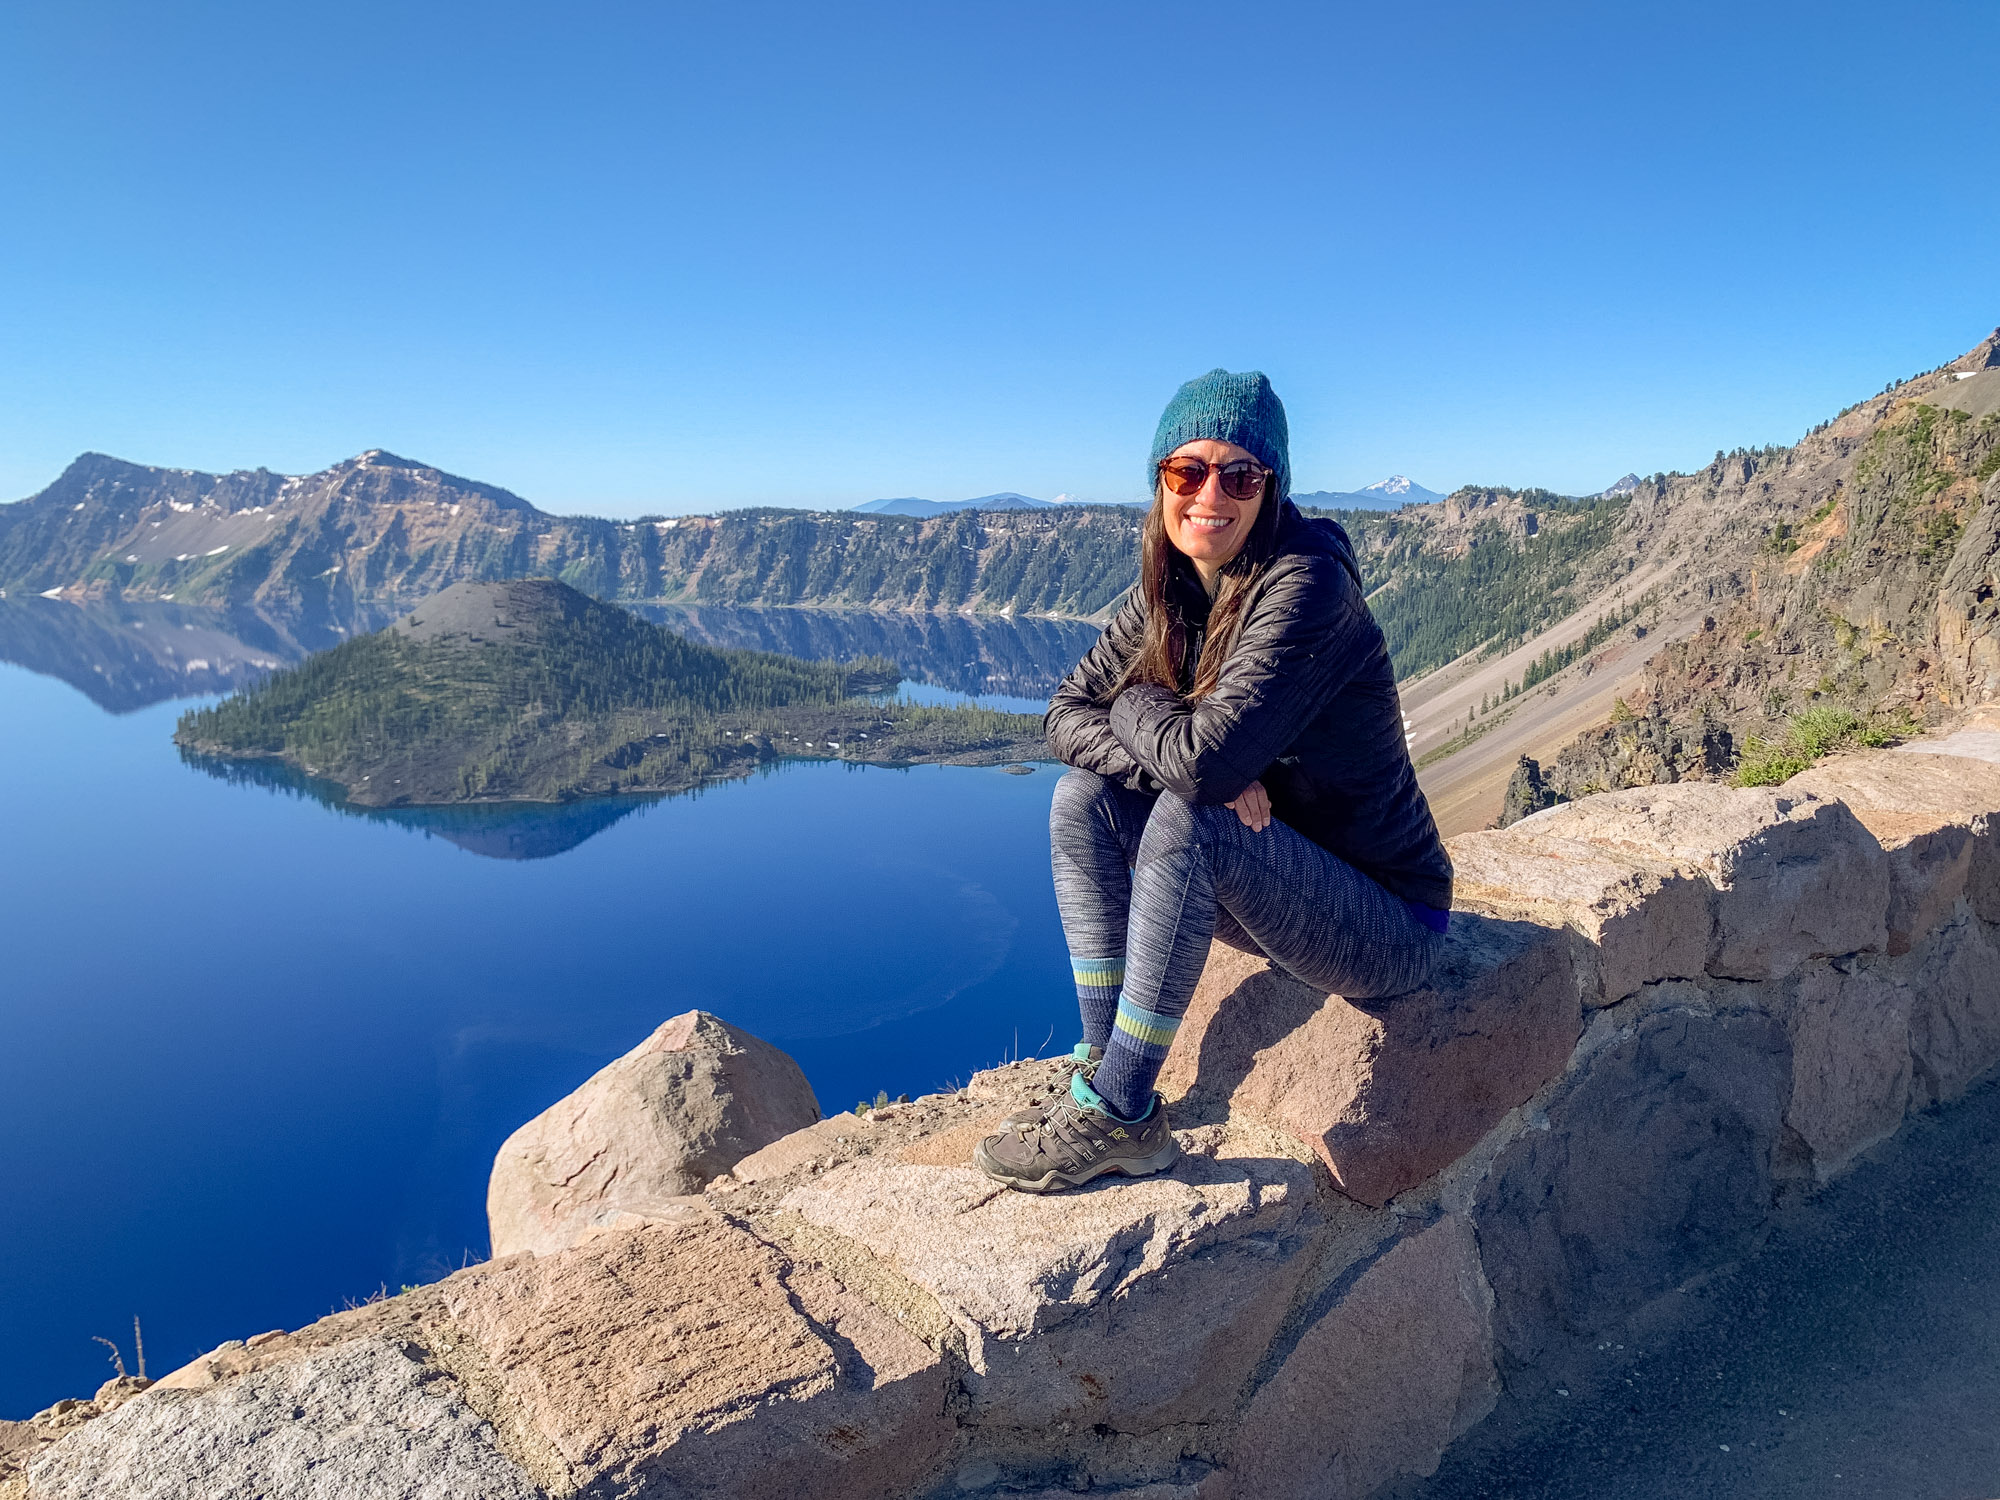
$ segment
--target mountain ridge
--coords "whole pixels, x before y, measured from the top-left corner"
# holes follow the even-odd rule
[[[1047,501],[1012,492],[999,492],[992,494],[960,501],[942,502],[910,497],[869,501],[850,508],[854,514],[886,514],[930,517],[965,510],[1037,510],[1054,508],[1057,502]]]
[[[1294,503],[1332,510],[1395,510],[1407,505],[1441,503],[1447,496],[1429,490],[1401,475],[1393,476],[1353,492],[1318,491],[1293,495]]]

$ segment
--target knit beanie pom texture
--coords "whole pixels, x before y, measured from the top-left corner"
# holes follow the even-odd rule
[[[1288,498],[1291,491],[1288,424],[1284,408],[1262,371],[1231,373],[1219,367],[1181,386],[1163,413],[1152,446],[1146,478],[1147,494],[1156,491],[1158,463],[1184,444],[1203,439],[1222,441],[1244,448],[1274,472],[1278,500]]]

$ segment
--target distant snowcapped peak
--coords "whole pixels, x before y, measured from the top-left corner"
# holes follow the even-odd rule
[[[1365,487],[1361,493],[1377,493],[1387,495],[1405,495],[1413,489],[1413,482],[1404,475],[1394,475],[1383,480]]]

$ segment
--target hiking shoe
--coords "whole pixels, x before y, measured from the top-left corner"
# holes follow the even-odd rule
[[[1104,1054],[1103,1048],[1080,1042],[1074,1046],[1070,1055],[1062,1060],[1057,1073],[1045,1083],[1038,1086],[1035,1097],[1003,1119],[1000,1127],[1002,1131],[1025,1125],[1031,1127],[1039,1124],[1059,1098],[1066,1096],[1071,1076],[1081,1074],[1087,1081]]]
[[[1069,1093],[1058,1098],[1039,1120],[1010,1124],[974,1147],[974,1164],[989,1177],[1019,1191],[1040,1192],[1081,1185],[1110,1172],[1136,1177],[1164,1171],[1176,1162],[1181,1151],[1168,1126],[1164,1102],[1156,1092],[1150,1112],[1140,1121],[1126,1121],[1112,1115],[1080,1071],[1071,1074]]]

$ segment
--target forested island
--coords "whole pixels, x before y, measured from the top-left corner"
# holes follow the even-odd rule
[[[568,800],[597,794],[682,792],[789,756],[880,764],[998,764],[1044,754],[1039,718],[975,708],[940,708],[874,700],[895,687],[900,673],[890,661],[813,662],[766,652],[712,650],[550,579],[457,583],[387,629],[336,646],[221,702],[183,715],[174,738],[189,759],[274,760],[341,787],[349,800],[365,806]]]

